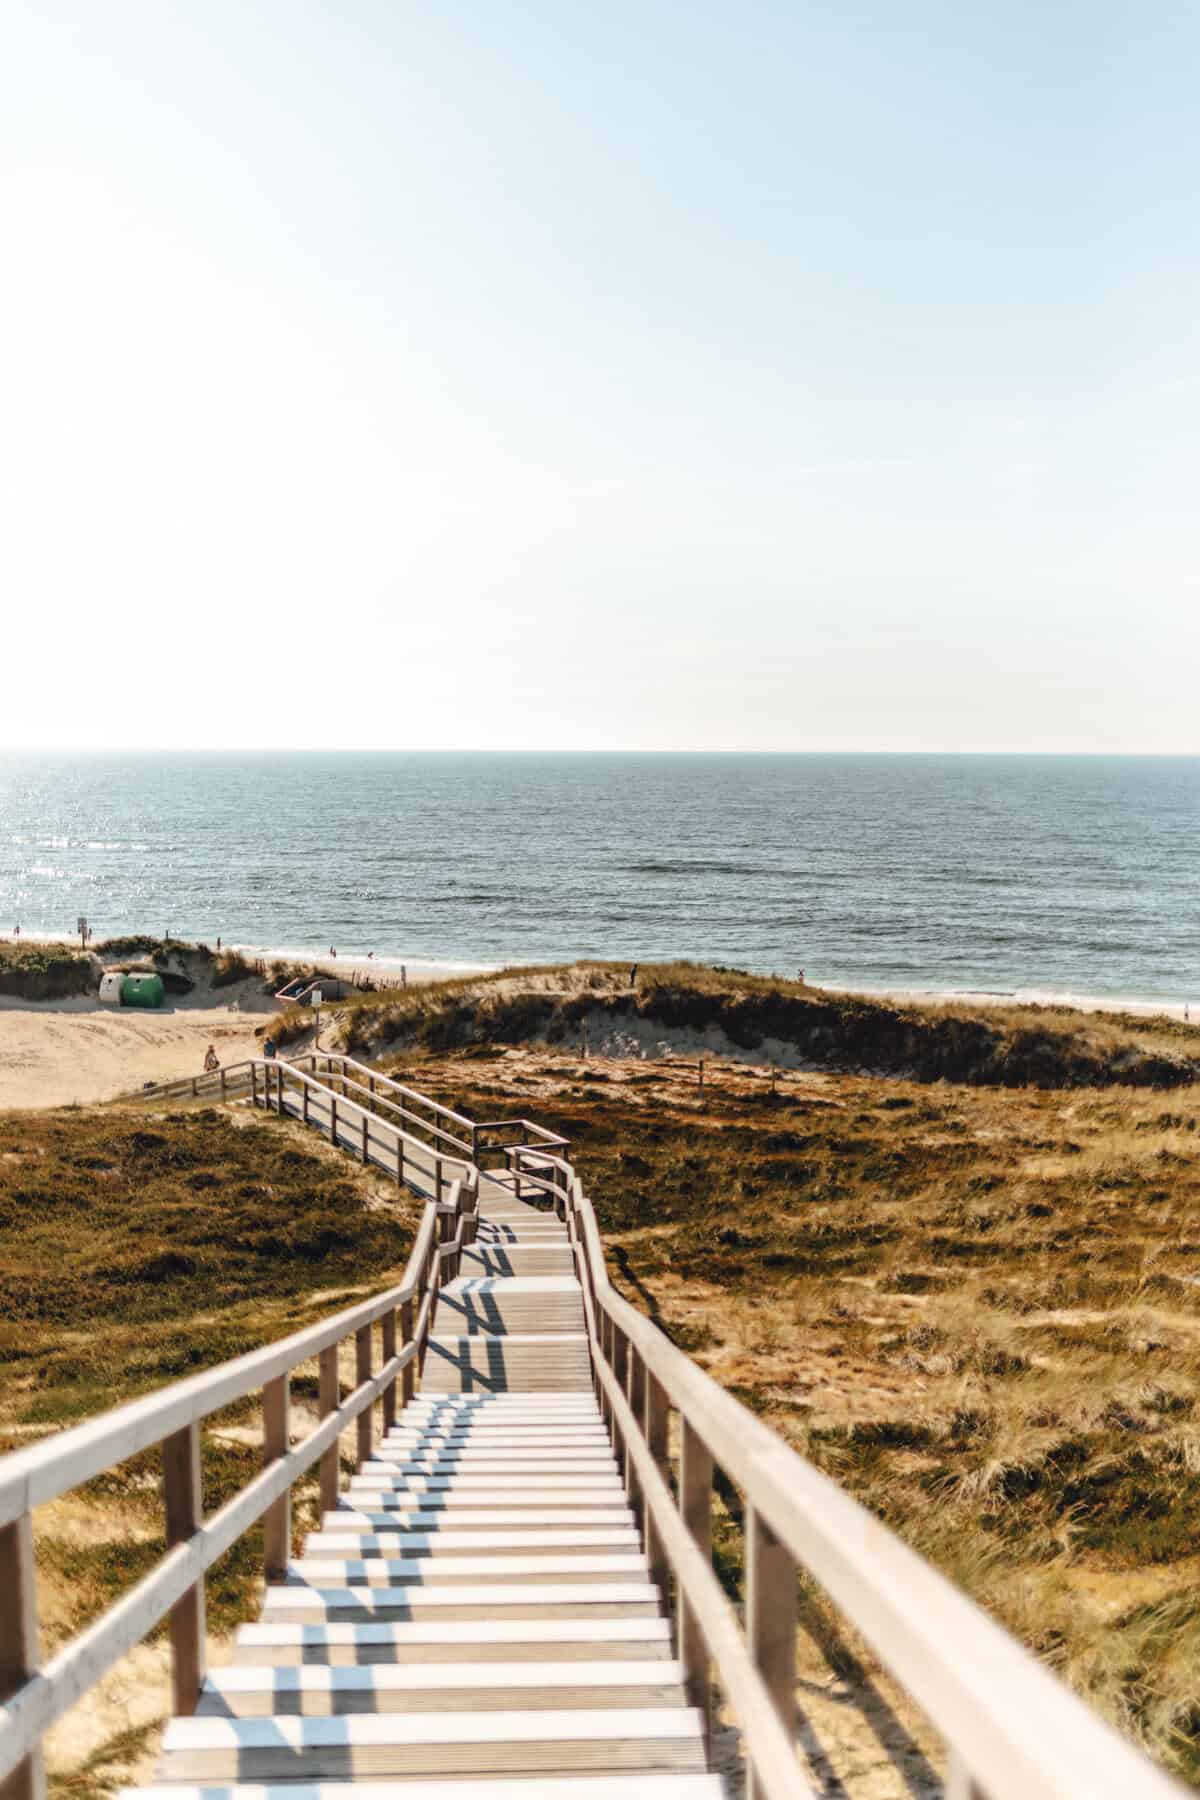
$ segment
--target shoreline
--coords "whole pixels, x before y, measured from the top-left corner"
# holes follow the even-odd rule
[[[962,1005],[970,1007],[1029,1007],[1086,1014],[1105,1013],[1150,1017],[1168,1017],[1181,1022],[1200,1024],[1200,1002],[1187,999],[1162,999],[1131,996],[1089,995],[1045,988],[1022,988],[1011,990],[908,988],[877,988],[860,985],[832,984],[826,989],[814,983],[808,983],[814,990],[882,1001],[909,1002],[927,1005]]]
[[[898,1003],[984,1007],[1032,1007],[1082,1013],[1108,1012],[1144,1017],[1163,1016],[1200,1025],[1200,987],[1195,998],[1078,992],[1046,984],[1004,989],[910,985],[882,985],[833,979],[808,981],[805,985],[814,993],[840,994]],[[302,945],[223,940],[221,948],[255,960],[304,964],[323,974],[370,978],[399,983],[402,970],[409,985],[495,974],[502,970],[541,967],[558,959],[540,957],[518,962],[436,958],[392,952],[369,954],[367,950],[341,951],[335,956]],[[0,931],[0,944],[60,944],[78,950],[75,940],[64,933],[22,930],[19,939],[10,931]],[[790,980],[782,971],[748,971],[764,979]],[[613,960],[579,956],[569,961]]]

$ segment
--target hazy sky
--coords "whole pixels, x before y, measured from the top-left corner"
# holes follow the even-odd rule
[[[1200,376],[1198,9],[1083,0],[809,1],[525,0],[334,0],[7,0],[0,74],[0,744],[1193,750],[1200,748],[1197,506]]]

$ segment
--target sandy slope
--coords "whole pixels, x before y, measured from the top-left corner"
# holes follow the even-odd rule
[[[0,1109],[47,1107],[73,1102],[96,1102],[145,1083],[200,1071],[210,1041],[224,1064],[253,1053],[256,1027],[262,1028],[264,1016],[225,1007],[183,1007],[155,1012],[100,1008],[87,1001],[37,1005],[0,1000]]]

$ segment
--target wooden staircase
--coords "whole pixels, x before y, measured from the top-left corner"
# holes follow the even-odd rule
[[[384,1800],[697,1800],[719,1800],[723,1786],[708,1770],[704,1716],[689,1704],[660,1589],[654,1584],[593,1386],[582,1294],[565,1225],[485,1179],[476,1244],[464,1251],[459,1275],[439,1292],[419,1388],[278,1584],[267,1586],[261,1621],[239,1630],[233,1663],[208,1673],[195,1714],[168,1724],[156,1784],[126,1793],[144,1800],[266,1800],[277,1789],[284,1800],[304,1784],[305,1800]]]

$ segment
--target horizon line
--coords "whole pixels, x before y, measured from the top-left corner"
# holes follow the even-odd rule
[[[330,745],[183,745],[139,744],[117,745],[60,745],[0,744],[0,756],[110,756],[133,755],[185,756],[287,756],[310,755],[353,756],[565,756],[747,757],[986,757],[1099,758],[1114,757],[1171,760],[1200,760],[1200,748],[1171,750],[1112,748],[1075,749],[826,747],[786,748],[664,748],[638,747],[573,748],[557,746],[498,747],[460,746],[415,746],[373,747]]]

